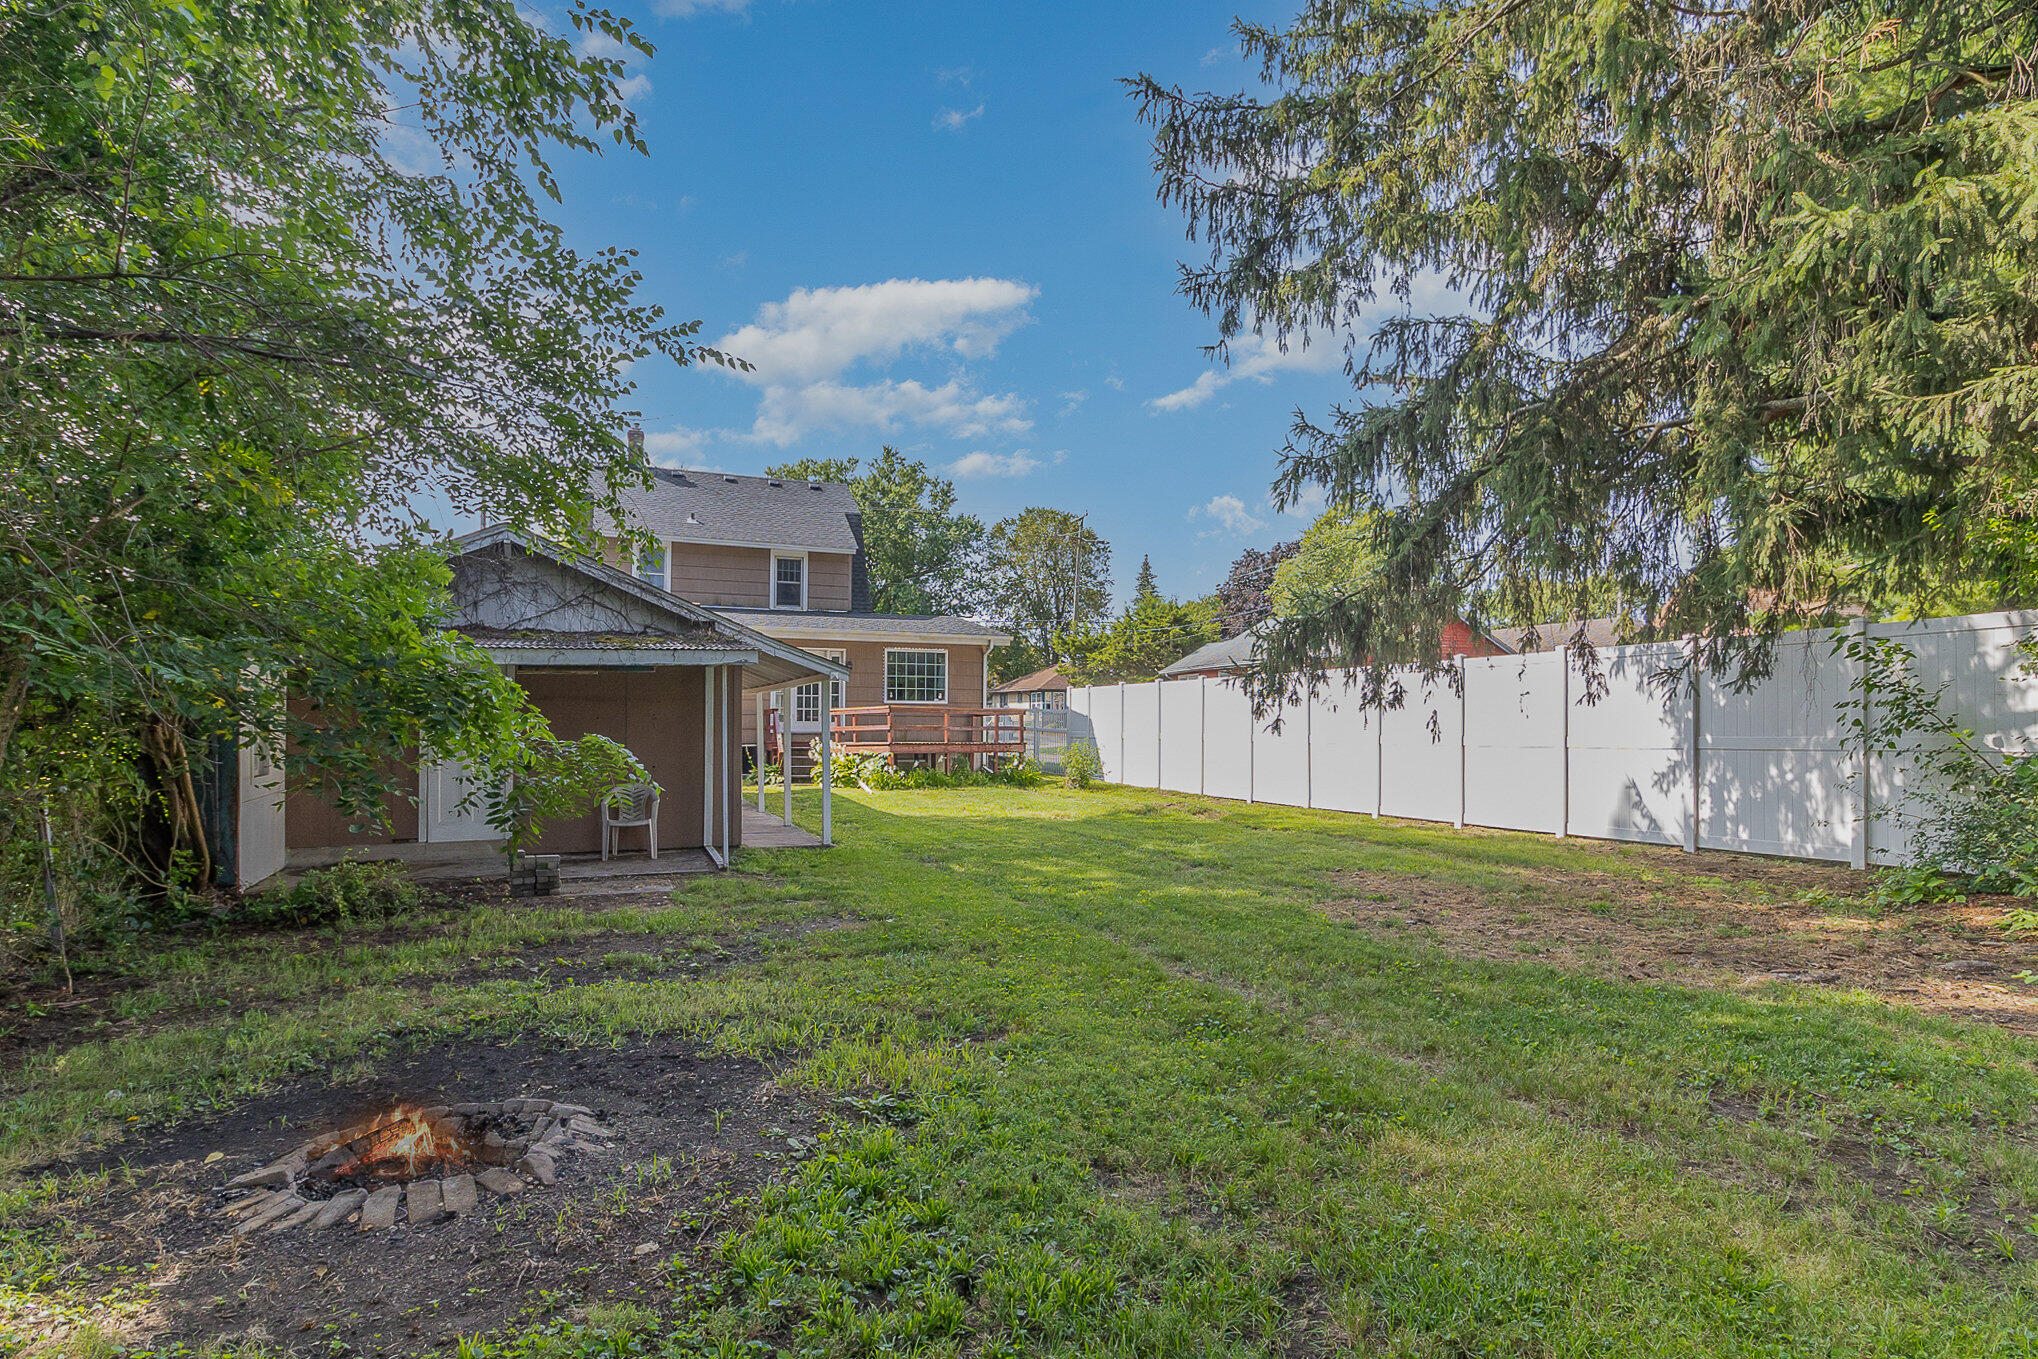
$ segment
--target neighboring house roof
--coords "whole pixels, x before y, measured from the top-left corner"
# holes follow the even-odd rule
[[[1068,679],[1057,666],[1049,666],[996,686],[992,689],[993,693],[1024,693],[1044,691],[1066,691],[1071,687]]]
[[[916,639],[936,638],[1001,645],[1011,640],[1010,634],[997,626],[960,616],[847,613],[808,610],[778,610],[748,607],[722,607],[713,612],[764,631],[797,635],[868,636],[877,639],[895,636]]]
[[[618,494],[634,525],[661,538],[716,545],[788,547],[849,554],[859,551],[859,509],[850,487],[840,484],[699,471],[652,468],[653,485],[647,489],[629,487]]]
[[[1621,630],[1629,621],[1618,616],[1565,620],[1537,625],[1534,630],[1537,635],[1535,644],[1527,649],[1534,651],[1551,651],[1572,644],[1582,630],[1585,641],[1595,648],[1608,647],[1622,644]],[[1488,636],[1511,653],[1520,654],[1527,645],[1529,627],[1506,627],[1488,630]]]
[[[746,664],[746,678],[774,685],[819,677],[848,678],[847,667],[729,619],[564,546],[502,526],[489,526],[453,540],[456,616],[443,624],[471,636],[489,652],[535,653],[568,658],[587,653],[605,654],[738,651],[756,653]],[[491,559],[511,563],[521,553],[544,562],[597,588],[567,598],[531,588],[533,582],[482,578],[480,563]],[[592,614],[616,627],[569,626]],[[591,644],[542,645],[548,637],[592,640]],[[510,640],[487,640],[475,632],[507,634]],[[614,604],[601,603],[601,588]]]
[[[1259,642],[1258,631],[1257,627],[1231,638],[1204,644],[1159,671],[1161,677],[1215,671],[1242,670],[1254,665]]]

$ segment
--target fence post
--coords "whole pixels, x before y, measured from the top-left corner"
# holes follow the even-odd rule
[[[1849,630],[1856,639],[1858,657],[1853,666],[1853,686],[1861,695],[1862,732],[1858,753],[1859,763],[1850,849],[1850,866],[1859,871],[1868,867],[1872,787],[1872,732],[1868,687],[1868,660],[1865,642],[1868,626],[1867,618],[1858,618],[1849,623]]]
[[[1162,726],[1164,718],[1162,681],[1157,677],[1153,682],[1155,689],[1156,733],[1156,781],[1155,786],[1157,790],[1165,787],[1164,772],[1164,742],[1162,734]]]
[[[1313,808],[1313,780],[1314,756],[1313,745],[1313,715],[1314,699],[1313,694],[1305,694],[1304,701],[1305,786],[1305,808]]]
[[[1376,820],[1381,817],[1384,806],[1384,723],[1385,709],[1384,696],[1376,702],[1373,726],[1376,734],[1376,792],[1375,805],[1372,814]]]
[[[1700,764],[1701,737],[1700,718],[1702,703],[1702,676],[1697,648],[1693,647],[1691,653],[1690,678],[1691,700],[1687,737],[1687,767],[1691,783],[1682,848],[1687,853],[1696,853],[1700,838],[1700,821],[1703,791]]]
[[[1460,745],[1458,765],[1459,783],[1455,828],[1463,829],[1465,825],[1467,746],[1468,738],[1467,727],[1469,676],[1469,657],[1462,654],[1459,658],[1459,707]]]
[[[1116,687],[1120,704],[1120,752],[1117,770],[1117,782],[1128,783],[1126,762],[1127,744],[1126,728],[1127,724],[1127,706],[1126,685],[1121,680]]]
[[[1199,677],[1199,712],[1198,733],[1199,769],[1197,791],[1199,795],[1207,795],[1207,701],[1209,678],[1207,674]]]
[[[1252,709],[1250,699],[1248,694],[1245,712],[1248,729],[1248,804],[1256,802],[1256,770],[1257,718]]]
[[[1560,715],[1560,772],[1561,784],[1559,822],[1555,835],[1560,839],[1568,837],[1571,787],[1570,711],[1571,707],[1570,688],[1570,649],[1568,645],[1559,649],[1558,654],[1561,669],[1559,687]]]

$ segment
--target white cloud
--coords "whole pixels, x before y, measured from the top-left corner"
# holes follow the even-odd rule
[[[704,443],[705,435],[703,431],[692,429],[681,428],[667,431],[646,431],[644,435],[645,452],[654,460],[669,459],[697,449]]]
[[[627,63],[641,59],[642,53],[637,49],[603,31],[595,30],[584,35],[576,46],[581,56],[621,61]]]
[[[1105,384],[1114,390],[1123,391],[1126,385],[1123,379],[1115,375],[1104,377]]]
[[[1036,287],[1007,279],[969,278],[955,280],[895,279],[868,285],[795,290],[783,301],[764,305],[752,322],[718,339],[715,347],[753,363],[752,371],[732,374],[762,390],[752,438],[784,446],[817,429],[865,426],[888,429],[907,424],[939,429],[963,440],[1023,432],[1031,427],[1026,400],[1012,393],[981,393],[969,375],[955,372],[936,382],[885,379],[861,384],[844,379],[857,366],[886,368],[915,351],[955,360],[990,358],[1005,337],[1029,320],[1027,305],[1039,295]]]
[[[972,84],[979,74],[974,67],[966,64],[953,67],[936,68],[935,75],[938,82],[944,85],[955,83],[966,87]]]
[[[1322,485],[1311,483],[1302,488],[1295,502],[1279,513],[1309,522],[1319,518],[1327,506],[1327,495]]]
[[[973,108],[967,111],[945,108],[940,111],[933,120],[933,127],[937,130],[959,133],[971,121],[984,115],[986,105],[981,102]]]
[[[672,18],[687,18],[706,13],[745,14],[749,7],[749,0],[656,0],[653,7],[660,16]]]
[[[1061,413],[1065,415],[1072,413],[1079,408],[1086,402],[1088,395],[1086,390],[1079,389],[1062,392],[1060,395],[1064,403]]]
[[[1228,56],[1236,56],[1235,51],[1221,46],[1209,49],[1200,60],[1199,64],[1205,67],[1216,65]]]
[[[967,360],[993,355],[999,342],[1030,319],[1025,309],[1038,295],[1038,288],[1020,282],[991,278],[924,280],[915,278],[849,287],[797,288],[783,301],[761,306],[755,321],[717,340],[716,347],[744,358],[756,367],[747,377],[758,385],[776,385],[829,378],[860,362],[890,363],[911,347],[947,351]]]
[[[1008,454],[980,451],[972,452],[946,466],[945,470],[952,478],[971,479],[993,477],[1017,477],[1026,475],[1036,470],[1043,464],[1024,449]]]
[[[648,76],[640,73],[628,76],[616,83],[617,96],[625,103],[632,102],[651,92],[652,84]]]
[[[1232,342],[1229,366],[1205,371],[1189,386],[1150,400],[1145,405],[1156,414],[1193,409],[1202,405],[1214,394],[1234,382],[1247,379],[1267,384],[1280,372],[1334,372],[1343,366],[1343,354],[1337,346],[1320,342],[1305,344],[1302,337],[1293,338],[1285,348],[1271,338],[1248,334]]]
[[[797,387],[766,387],[750,437],[784,447],[817,430],[866,426],[888,431],[903,423],[940,429],[960,439],[976,439],[998,434],[1021,434],[1031,428],[1024,399],[1012,393],[980,395],[969,382],[958,377],[934,388],[915,380],[852,384],[824,381]]]
[[[1229,494],[1219,494],[1203,505],[1192,508],[1188,516],[1192,520],[1202,517],[1211,520],[1223,530],[1239,536],[1246,536],[1266,529],[1266,523],[1250,512],[1240,498]]]

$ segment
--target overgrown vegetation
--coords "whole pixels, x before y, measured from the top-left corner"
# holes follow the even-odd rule
[[[80,939],[175,914],[214,884],[227,847],[233,748],[243,742],[323,787],[344,811],[374,821],[394,768],[427,747],[490,777],[548,735],[521,692],[474,646],[433,626],[448,576],[435,536],[414,505],[584,537],[598,505],[647,475],[622,438],[634,360],[718,358],[635,294],[640,277],[627,251],[576,252],[547,214],[557,187],[549,157],[643,147],[620,92],[624,61],[594,51],[650,52],[629,24],[597,8],[570,6],[559,31],[508,1],[232,6],[65,0],[0,6],[0,521],[0,835],[10,927],[20,925],[21,848],[48,810],[68,835],[57,871]]]
[[[229,950],[163,950],[138,961],[137,1027],[94,1033],[8,1072],[0,1174],[143,1119],[192,1110],[452,1033],[594,1049],[627,1034],[683,1034],[766,1058],[837,1121],[764,1198],[665,1234],[658,1308],[568,1310],[466,1347],[486,1359],[629,1354],[1389,1353],[2025,1355],[2038,1291],[2038,1162],[2030,1148],[2038,1086],[2032,1041],[1818,987],[1707,988],[1566,974],[1531,961],[1466,961],[1338,922],[1345,873],[1481,892],[1498,901],[1560,881],[1647,886],[1691,869],[1671,853],[1140,792],[998,789],[846,794],[837,801],[838,849],[746,854],[737,874],[692,879],[669,901],[591,912],[578,903],[474,911],[393,941],[356,928],[335,949],[242,935]],[[118,1336],[124,1299],[152,1294],[140,1277],[75,1274],[67,1234],[27,1230],[63,1205],[61,1182],[0,1180],[0,1236],[20,1268],[0,1275],[0,1328],[98,1321]],[[770,948],[719,972],[537,975],[489,964],[618,931],[636,955],[688,956],[708,938]],[[1844,870],[1793,865],[1792,882],[1825,873],[1839,896],[1856,889]]]
[[[374,924],[386,928],[398,919],[416,912],[424,903],[424,895],[412,881],[404,865],[390,863],[350,862],[308,872],[289,886],[251,896],[244,911],[249,923],[286,928],[300,928],[347,924]]]
[[[1040,787],[1046,781],[1038,765],[1023,755],[995,756],[991,768],[983,769],[968,765],[952,769],[942,769],[930,763],[901,767],[886,753],[836,750],[833,755],[833,776],[838,785],[859,787],[867,791],[892,791],[911,789],[984,787],[998,785],[1027,788]],[[819,743],[815,742],[813,783],[820,782]]]

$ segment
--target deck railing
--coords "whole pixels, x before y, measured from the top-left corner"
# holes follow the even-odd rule
[[[831,713],[831,741],[837,748],[850,751],[877,751],[899,756],[930,755],[1024,754],[1026,747],[1026,710],[925,705],[882,705],[833,709]],[[781,712],[767,713],[767,748],[775,759],[781,743]],[[808,733],[792,732],[796,748]]]

